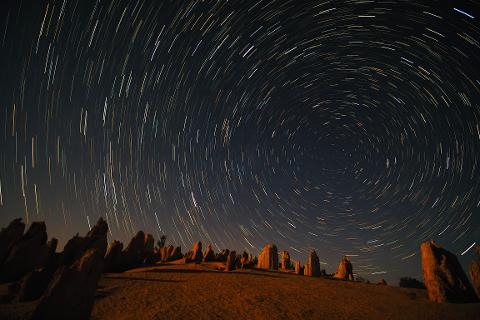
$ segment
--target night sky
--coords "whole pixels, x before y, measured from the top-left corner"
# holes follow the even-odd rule
[[[109,240],[128,241],[139,229],[152,233],[156,238],[165,233],[168,242],[190,249],[194,241],[213,244],[215,250],[227,248],[257,253],[269,241],[304,262],[309,251],[315,248],[327,272],[334,272],[343,255],[351,255],[354,272],[373,281],[383,277],[390,283],[405,275],[421,278],[419,243],[432,239],[461,257],[463,265],[473,257],[472,245],[480,241],[480,4],[473,1],[242,1],[159,1],[18,0],[2,2],[0,10],[0,225],[5,226],[12,218],[21,217],[27,222],[46,220],[48,233],[64,242],[78,232],[83,234],[102,215],[110,225]]]

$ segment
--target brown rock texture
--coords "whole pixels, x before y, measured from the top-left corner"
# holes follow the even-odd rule
[[[225,271],[231,271],[235,269],[236,259],[236,252],[234,251],[230,251],[226,261],[226,264]]]
[[[215,255],[211,245],[210,243],[207,247],[203,256],[203,262],[210,262],[215,260]]]
[[[215,259],[216,261],[220,262],[224,262],[226,261],[228,256],[230,252],[229,249],[225,249],[220,252],[216,254]]]
[[[201,262],[203,257],[202,250],[202,243],[200,242],[198,242],[194,244],[193,250],[190,258],[192,262],[199,263]]]
[[[473,288],[469,282],[466,275],[461,266],[456,256],[448,251],[438,246],[433,241],[422,243],[420,247],[422,262],[422,269],[425,285],[427,289],[429,300],[440,303],[445,302],[476,302],[477,298]]]
[[[304,275],[307,276],[316,277],[320,276],[320,264],[319,259],[314,249],[310,254],[306,264],[304,268]]]
[[[104,260],[104,272],[118,272],[122,271],[122,256],[123,244],[119,241],[115,240],[109,244]]]
[[[33,222],[28,230],[11,248],[0,270],[0,276],[2,281],[16,281],[35,269],[43,267],[47,262],[49,255],[49,248],[46,243],[47,239],[46,227],[44,222]]]
[[[299,275],[303,275],[303,267],[302,269],[300,261],[297,260],[295,266],[295,274]]]
[[[88,319],[92,310],[96,288],[103,269],[103,263],[107,245],[107,239],[106,234],[108,230],[108,225],[101,217],[94,228],[89,232],[85,238],[81,238],[78,242],[83,244],[78,247],[84,249],[83,252],[77,252],[75,256],[78,257],[71,265],[62,265],[55,273],[46,291],[41,298],[33,314],[32,319]]]
[[[17,218],[12,221],[6,228],[2,228],[0,232],[0,266],[4,262],[11,248],[14,244],[20,240],[24,232],[25,226],[21,218]]]
[[[180,246],[176,246],[171,253],[168,258],[168,261],[172,261],[177,260],[182,258],[181,246],[180,248]]]
[[[132,238],[125,250],[123,252],[123,257],[124,269],[128,269],[136,267],[142,264],[152,256],[154,252],[154,239],[150,234],[146,234],[142,231],[138,231],[136,235]]]
[[[477,257],[470,263],[469,270],[470,275],[473,286],[478,298],[480,299],[480,246],[476,246]]]
[[[354,279],[353,272],[353,268],[351,263],[348,257],[344,256],[341,261],[334,276],[334,278],[353,281]]]
[[[278,268],[278,253],[276,245],[272,244],[268,244],[264,246],[264,247],[258,258],[258,268],[263,269],[270,269],[277,270]]]
[[[289,269],[291,264],[290,257],[288,251],[283,251],[282,254],[282,260],[281,267],[284,271]]]

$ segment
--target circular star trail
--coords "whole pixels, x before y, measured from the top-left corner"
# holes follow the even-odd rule
[[[304,259],[311,249],[316,249],[327,271],[332,272],[343,255],[351,255],[355,272],[368,278],[420,275],[418,249],[420,242],[433,239],[466,259],[480,236],[480,51],[479,6],[476,2],[345,1],[60,1],[13,1],[1,10],[0,39],[1,68],[0,87],[0,218],[3,225],[18,215],[27,221],[46,220],[49,233],[64,240],[89,227],[102,215],[110,225],[110,239],[128,240],[139,228],[188,249],[197,240],[213,244],[216,249],[228,248],[256,253],[268,241],[290,252],[294,258]]]

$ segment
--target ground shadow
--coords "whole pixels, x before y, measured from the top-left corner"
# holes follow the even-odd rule
[[[148,278],[132,277],[108,276],[104,276],[105,279],[127,280],[149,281],[154,282],[175,283],[185,282],[186,281],[178,280],[170,280],[154,279]]]
[[[160,269],[156,269],[143,271],[143,272],[164,273],[206,273],[225,274],[246,275],[253,276],[257,276],[273,278],[285,278],[281,276],[280,276],[263,273],[245,272],[231,272],[217,271],[211,270],[189,269],[168,269],[162,268]]]

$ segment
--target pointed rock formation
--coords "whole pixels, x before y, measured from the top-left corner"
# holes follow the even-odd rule
[[[46,243],[47,239],[46,227],[44,222],[33,222],[27,232],[11,247],[7,256],[0,270],[1,281],[16,281],[35,269],[43,267],[47,262],[49,255],[49,249]],[[21,229],[17,222],[15,228],[17,231]]]
[[[299,260],[297,260],[295,266],[295,274],[299,275],[303,275],[304,274],[303,267],[302,269],[301,264]]]
[[[109,244],[104,260],[104,272],[121,272],[122,270],[122,256],[123,244],[119,241],[115,240]]]
[[[387,283],[385,280],[385,279],[382,278],[377,284],[378,285],[385,285],[386,287]]]
[[[478,244],[475,249],[477,254],[476,258],[470,263],[469,270],[470,275],[474,289],[477,294],[477,296],[480,300],[480,247]]]
[[[138,231],[136,235],[132,238],[125,250],[123,251],[124,269],[130,269],[138,266],[142,264],[152,256],[153,256],[154,242],[152,235],[146,234],[142,231]]]
[[[310,254],[307,263],[304,268],[304,275],[307,276],[316,277],[320,276],[320,264],[319,259],[314,249]]]
[[[264,247],[258,258],[258,268],[263,269],[267,269],[278,270],[278,253],[276,245],[272,244],[268,244],[264,246]]]
[[[235,269],[236,259],[236,252],[234,251],[230,251],[226,261],[226,264],[225,271],[231,271]]]
[[[203,256],[203,262],[210,262],[215,260],[215,255],[211,244],[209,244]]]
[[[23,234],[25,228],[25,224],[23,223],[21,218],[17,218],[12,221],[6,228],[2,228],[0,232],[0,266],[7,257],[10,250],[12,246],[20,240]]]
[[[192,251],[188,253],[186,257],[185,258],[185,263],[189,263],[192,262],[197,263],[201,263],[202,261],[203,256],[202,251],[202,243],[200,242],[196,242],[198,243],[195,243]]]
[[[101,217],[96,225],[87,234],[85,238],[76,239],[77,249],[84,251],[75,251],[73,263],[69,265],[62,265],[55,273],[46,291],[41,298],[33,314],[32,319],[88,319],[92,310],[96,288],[103,269],[103,262],[106,251],[108,225]]]
[[[168,261],[174,261],[182,258],[183,257],[182,255],[181,248],[180,246],[176,246],[171,253],[168,258]]]
[[[439,247],[432,241],[422,243],[420,248],[422,259],[422,268],[425,285],[427,289],[429,300],[436,302],[476,302],[477,298],[473,288],[469,282],[456,256],[444,249]]]
[[[229,249],[225,249],[220,252],[216,254],[215,259],[215,261],[221,262],[225,262],[227,260],[227,256],[228,258],[230,252]]]
[[[289,255],[288,251],[283,251],[282,254],[282,260],[281,267],[283,271],[290,269],[291,263],[290,259],[290,255]]]
[[[336,272],[334,276],[334,278],[353,281],[354,279],[353,272],[353,268],[351,263],[348,257],[344,256],[341,261]]]

